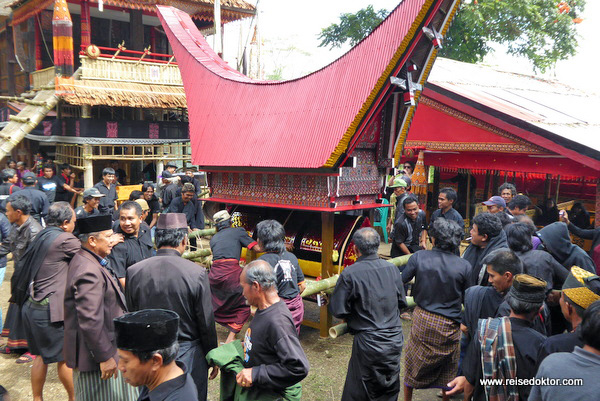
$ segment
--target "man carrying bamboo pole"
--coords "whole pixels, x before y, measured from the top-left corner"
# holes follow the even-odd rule
[[[380,242],[379,234],[372,228],[362,228],[353,235],[355,251],[358,256],[357,261],[342,272],[330,300],[329,308],[334,316],[346,320],[350,333],[354,335],[352,353],[342,397],[342,401],[374,399],[382,401],[389,400],[397,400],[400,389],[399,373],[403,339],[400,310],[406,306],[405,294],[401,274],[397,267],[379,258],[377,254]]]
[[[232,342],[250,316],[250,309],[245,300],[239,280],[241,273],[240,260],[242,247],[256,250],[259,244],[250,237],[243,227],[231,227],[231,217],[226,210],[221,210],[213,215],[218,232],[210,239],[210,246],[213,253],[213,263],[208,275],[211,288],[213,308],[216,322],[226,327],[229,331],[226,343]]]

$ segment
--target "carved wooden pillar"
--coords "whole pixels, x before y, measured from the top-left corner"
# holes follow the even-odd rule
[[[334,243],[334,213],[326,212],[321,212],[322,230],[322,234],[321,239],[322,243],[321,264],[321,276],[323,279],[332,276],[334,273],[333,269],[334,269],[332,258]],[[332,317],[326,305],[320,307],[320,338],[328,337],[329,333],[328,332],[332,324]]]
[[[91,24],[89,0],[81,0],[81,41],[81,45],[85,47],[89,46],[91,43]]]

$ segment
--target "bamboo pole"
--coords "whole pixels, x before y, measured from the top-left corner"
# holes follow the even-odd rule
[[[316,294],[331,288],[334,288],[339,278],[339,273],[331,277],[317,281],[306,281],[306,288],[300,296],[305,297]]]
[[[217,231],[216,228],[210,228],[206,229],[198,230],[192,232],[187,235],[189,239],[202,237],[205,236],[215,235]]]
[[[390,259],[387,261],[398,267],[406,265],[411,256],[411,254],[407,255],[405,255]]]
[[[333,326],[329,329],[329,336],[334,339],[338,337],[348,333],[348,328],[347,323],[342,323],[337,325]],[[407,307],[411,308],[416,306],[416,302],[415,304],[414,299],[412,296],[406,296]]]
[[[210,249],[201,249],[196,251],[190,252],[185,252],[182,256],[183,258],[188,259],[195,259],[211,255],[212,253]]]

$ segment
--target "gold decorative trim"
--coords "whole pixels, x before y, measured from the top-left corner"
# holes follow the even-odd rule
[[[395,164],[398,165],[413,117],[416,110],[416,107],[420,101],[421,90],[415,93],[415,106],[411,106],[405,118],[402,123],[399,139],[397,140],[396,147],[394,151],[394,156]],[[434,62],[437,56],[437,49],[433,48],[430,54],[419,83],[424,87]],[[445,37],[448,30],[461,4],[461,0],[457,0],[452,9],[448,15],[447,19],[441,31],[443,37]]]
[[[490,143],[476,142],[465,143],[457,142],[446,142],[424,141],[415,141],[407,140],[405,143],[405,148],[424,148],[428,150],[461,151],[478,151],[505,153],[540,153],[536,150],[532,150],[529,146],[518,144]]]
[[[356,133],[358,126],[367,112],[371,107],[378,94],[386,83],[389,77],[406,50],[408,46],[413,39],[419,27],[433,4],[434,0],[426,0],[420,11],[399,47],[368,97],[334,150],[326,162],[323,167],[328,168],[332,168],[336,162],[346,150],[351,139]]]

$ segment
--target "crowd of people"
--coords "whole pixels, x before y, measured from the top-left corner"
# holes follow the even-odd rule
[[[472,218],[467,247],[461,255],[460,245],[465,233],[463,217],[455,208],[459,194],[452,188],[440,188],[437,209],[427,221],[416,197],[410,193],[410,176],[397,176],[389,181],[394,192],[391,231],[391,256],[412,255],[405,266],[400,267],[402,285],[393,285],[395,277],[378,278],[392,264],[364,269],[364,251],[357,262],[343,271],[332,297],[331,312],[346,319],[350,329],[356,335],[345,390],[355,393],[359,376],[364,378],[359,386],[369,394],[388,394],[377,399],[397,400],[401,384],[385,382],[385,377],[397,379],[398,363],[388,363],[385,368],[364,361],[383,360],[393,353],[397,362],[401,352],[391,349],[385,341],[377,340],[377,347],[363,338],[380,336],[391,337],[390,328],[401,334],[398,316],[412,320],[404,360],[404,400],[411,400],[415,389],[440,388],[443,399],[458,395],[466,400],[542,400],[567,399],[587,400],[597,397],[600,387],[586,372],[576,369],[564,371],[556,366],[559,358],[565,358],[581,368],[600,370],[600,279],[597,261],[600,253],[600,229],[590,229],[589,215],[579,202],[572,210],[544,213],[557,206],[550,201],[535,223],[526,212],[533,206],[528,196],[518,193],[513,184],[505,183],[498,190],[498,195],[482,203],[488,209]],[[396,289],[409,291],[416,305],[412,314],[402,313],[404,302]],[[589,254],[571,242],[570,233],[593,241]],[[558,379],[584,380],[575,382],[559,388]],[[366,301],[373,296],[366,288],[379,288],[377,300]],[[569,215],[588,216],[578,220],[579,227],[570,220]],[[346,397],[342,399],[375,399],[368,395],[356,398]],[[410,174],[412,165],[406,164],[404,173]],[[551,383],[533,379],[557,379]],[[549,354],[564,353],[545,360]],[[361,284],[366,280],[375,280],[366,285]],[[426,239],[432,242],[429,250]]]
[[[221,375],[221,399],[276,400],[301,400],[303,379],[309,374],[309,361],[298,338],[305,309],[301,295],[307,284],[293,249],[286,245],[284,225],[274,219],[258,222],[253,239],[243,228],[233,226],[231,214],[224,209],[211,216],[217,230],[210,240],[213,261],[209,271],[182,256],[192,240],[188,234],[205,226],[200,187],[191,170],[182,177],[174,174],[177,167],[169,162],[156,187],[148,182],[117,207],[116,183],[125,176],[109,166],[102,171],[102,180],[89,189],[75,185],[68,165],[59,166],[62,178],[54,177],[55,165],[41,164],[39,173],[4,169],[0,192],[4,212],[0,214],[0,274],[4,275],[9,252],[14,259],[10,303],[1,333],[9,339],[1,352],[21,354],[17,362],[32,362],[31,381],[34,400],[42,400],[48,365],[54,363],[69,400],[207,400],[208,380]],[[397,400],[401,391],[408,401],[418,389],[439,388],[445,400],[457,394],[467,400],[551,400],[556,399],[588,400],[598,396],[600,386],[594,378],[600,367],[600,278],[597,274],[600,230],[574,224],[583,222],[581,210],[561,213],[540,230],[526,214],[532,203],[509,183],[500,187],[497,195],[484,202],[489,211],[474,216],[465,252],[459,251],[466,232],[461,214],[454,208],[459,196],[451,187],[439,190],[438,208],[428,221],[410,189],[410,176],[389,180],[394,193],[391,256],[411,255],[406,265],[397,267],[379,256],[380,236],[373,228],[362,228],[353,233],[352,246],[358,260],[343,270],[327,303],[331,314],[345,321],[354,339],[342,400]],[[416,304],[406,344],[401,324],[408,305],[407,293]],[[591,256],[570,241],[569,231],[593,241]],[[240,263],[243,248],[261,255],[244,266]],[[228,330],[228,336],[219,345],[216,323]],[[83,205],[74,208],[74,194],[82,195]],[[543,379],[567,379],[562,387]]]

